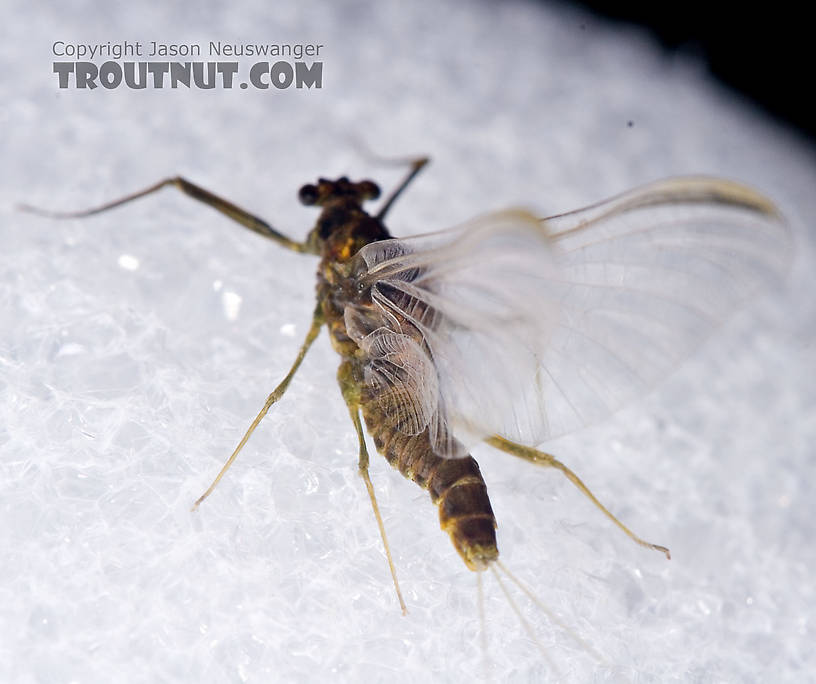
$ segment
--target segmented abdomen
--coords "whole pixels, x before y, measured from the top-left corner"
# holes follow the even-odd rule
[[[489,500],[486,486],[477,463],[471,456],[458,459],[441,458],[433,452],[427,429],[418,435],[408,435],[393,427],[378,405],[373,401],[362,403],[363,417],[379,452],[406,477],[429,491],[432,501],[439,506],[440,525],[450,536],[454,546],[469,568],[476,571],[484,570],[489,562],[499,557],[495,534],[496,522]]]

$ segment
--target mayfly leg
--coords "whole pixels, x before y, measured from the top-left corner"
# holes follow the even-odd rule
[[[232,203],[181,177],[178,176],[162,180],[144,189],[90,209],[68,212],[52,212],[28,205],[20,205],[19,209],[40,215],[58,219],[81,218],[104,212],[154,193],[168,186],[176,187],[189,196],[211,207],[252,231],[275,241],[284,247],[297,252],[308,252],[309,249],[305,243],[297,242],[278,232],[269,223]]]
[[[370,147],[361,139],[353,137],[350,141],[360,154],[375,164],[383,166],[409,166],[408,174],[383,202],[375,217],[382,222],[395,201],[424,167],[430,162],[430,158],[426,157],[392,158],[381,156],[372,151]]]
[[[431,160],[427,157],[393,158],[383,157],[373,152],[362,140],[354,138],[352,142],[360,154],[367,158],[373,163],[383,166],[409,166],[409,171],[405,177],[383,202],[376,216],[378,220],[383,221],[386,215],[396,200],[419,173]]]
[[[496,434],[484,440],[486,443],[500,450],[540,466],[557,468],[614,523],[628,536],[639,545],[664,553],[667,559],[671,558],[669,549],[663,546],[648,542],[635,534],[608,510],[595,496],[574,472],[564,464],[551,455],[533,448],[518,444]]]
[[[310,347],[316,338],[324,321],[321,307],[319,305],[314,314],[311,324],[304,341],[292,366],[286,376],[268,397],[263,407],[258,414],[231,455],[207,490],[193,504],[192,510],[196,510],[199,505],[207,498],[217,485],[223,476],[230,467],[260,422],[265,416],[273,404],[277,402],[284,394]]]
[[[342,363],[338,371],[338,380],[358,437],[359,446],[358,471],[364,481],[380,533],[397,596],[403,615],[407,615],[407,608],[402,595],[397,577],[396,570],[373,486],[368,472],[369,464],[369,455],[367,450],[363,428],[360,416],[359,384],[350,376],[351,366],[347,363]]]
[[[232,203],[197,185],[179,176],[165,179],[146,188],[93,208],[69,212],[52,212],[28,205],[20,205],[19,209],[47,217],[58,219],[80,218],[102,213],[154,193],[168,186],[176,187],[189,196],[211,207],[245,227],[294,251],[307,253],[311,249],[304,243],[294,241],[272,228],[267,222]],[[264,405],[215,479],[205,492],[197,499],[192,508],[194,511],[212,491],[232,464],[255,429],[274,403],[282,397],[324,322],[322,307],[318,305],[305,339],[299,350],[296,360],[283,380],[268,397]]]
[[[429,163],[430,159],[426,157],[420,157],[406,162],[410,165],[410,170],[401,183],[397,186],[383,203],[376,216],[378,220],[383,221],[387,213],[395,201],[425,166]]]

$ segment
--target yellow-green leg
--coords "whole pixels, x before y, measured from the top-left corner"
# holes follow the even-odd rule
[[[311,345],[316,338],[324,321],[320,305],[318,305],[313,317],[311,324],[304,341],[292,366],[283,380],[268,397],[264,405],[215,479],[203,494],[197,499],[192,508],[194,510],[207,498],[233,463],[253,432],[272,406],[283,396],[297,370]]]
[[[338,371],[338,381],[358,437],[359,447],[358,471],[365,484],[380,533],[397,596],[403,615],[407,614],[407,609],[398,582],[395,566],[386,534],[384,525],[377,502],[374,489],[368,472],[369,464],[369,456],[366,445],[362,423],[360,416],[360,386],[351,376],[351,364],[343,363]]]
[[[295,252],[310,252],[310,247],[305,243],[294,241],[276,230],[267,222],[234,204],[179,176],[162,180],[144,189],[90,209],[67,212],[58,212],[48,211],[27,205],[19,205],[21,210],[58,219],[79,218],[101,213],[154,193],[168,186],[175,187],[194,199],[209,206],[247,228]]]
[[[612,521],[628,536],[639,545],[662,552],[670,559],[670,551],[666,547],[648,542],[636,535],[610,512],[594,495],[575,473],[565,465],[551,455],[532,448],[508,440],[498,435],[494,435],[485,440],[486,443],[500,450],[540,466],[557,468]]]

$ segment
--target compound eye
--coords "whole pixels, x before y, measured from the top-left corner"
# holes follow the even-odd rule
[[[318,190],[316,186],[312,184],[306,184],[300,188],[298,195],[300,201],[303,205],[310,206],[315,204],[318,199]]]
[[[365,180],[358,183],[359,190],[363,199],[370,200],[376,200],[380,195],[380,187],[375,183],[369,180]]]

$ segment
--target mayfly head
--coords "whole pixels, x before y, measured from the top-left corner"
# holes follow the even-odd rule
[[[301,187],[298,194],[302,204],[309,206],[317,206],[324,207],[335,202],[341,202],[345,204],[361,205],[363,201],[377,199],[380,195],[380,187],[372,181],[366,180],[352,183],[347,177],[343,176],[334,181],[323,178],[318,179],[317,184],[307,184]]]
[[[388,237],[387,231],[378,219],[368,215],[362,207],[363,202],[379,198],[380,190],[377,184],[369,180],[353,182],[344,176],[334,180],[320,178],[316,184],[306,184],[300,188],[299,197],[302,204],[309,206],[318,206],[323,210],[306,242],[313,252],[327,256],[334,261],[345,262],[365,244]]]

